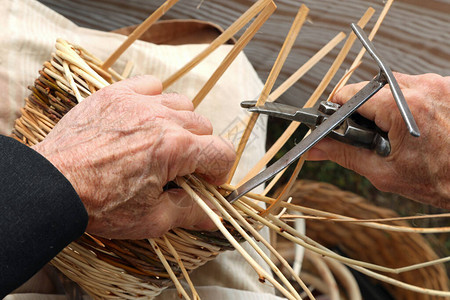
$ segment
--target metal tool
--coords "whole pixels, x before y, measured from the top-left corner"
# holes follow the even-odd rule
[[[354,96],[333,113],[300,142],[290,150],[281,158],[273,164],[239,187],[227,196],[227,200],[232,203],[245,194],[254,188],[274,177],[278,173],[287,167],[295,161],[302,155],[346,120],[363,104],[381,89],[385,85],[389,83],[390,89],[410,133],[412,135],[417,137],[420,136],[419,130],[411,113],[399,86],[389,67],[384,62],[362,29],[357,24],[351,24],[352,29],[367,51],[372,57],[380,68],[379,74],[365,86]]]
[[[386,133],[376,126],[374,122],[363,117],[357,113],[353,113],[350,117],[345,120],[339,126],[331,131],[327,136],[337,140],[355,146],[370,149],[374,149],[381,156],[388,156],[390,152],[390,144]],[[243,101],[241,106],[251,112],[268,115],[302,123],[306,125],[312,130],[324,122],[334,113],[338,111],[341,105],[323,100],[317,108],[297,108],[293,106],[272,102],[268,102],[261,106],[255,106],[257,101]]]

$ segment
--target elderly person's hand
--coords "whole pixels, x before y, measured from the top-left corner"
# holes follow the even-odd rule
[[[450,77],[444,77],[434,74],[429,74],[414,76],[399,74],[395,74],[397,79],[422,135],[418,138],[412,137],[409,133],[392,96],[389,87],[385,87],[358,110],[362,115],[374,121],[384,131],[388,132],[391,145],[391,154],[387,157],[381,157],[372,151],[353,147],[330,139],[326,139],[317,144],[308,154],[308,160],[322,160],[329,159],[366,177],[380,190],[397,193],[412,199],[444,208],[450,209]],[[345,102],[367,83],[359,83],[346,86],[339,91],[332,101],[341,104]]]
[[[235,158],[234,150],[231,144],[221,138],[212,135],[212,126],[206,118],[193,112],[193,105],[187,97],[176,94],[161,94],[162,86],[160,81],[150,75],[130,79],[114,84],[95,93],[76,106],[63,118],[46,138],[34,148],[56,166],[72,184],[82,200],[89,214],[88,232],[109,238],[119,238],[135,239],[157,237],[174,227],[203,230],[214,229],[214,225],[203,212],[183,190],[179,189],[162,190],[166,184],[177,177],[197,173],[212,184],[220,184],[225,182],[226,176]]]

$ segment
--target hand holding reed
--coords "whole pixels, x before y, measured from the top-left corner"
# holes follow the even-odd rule
[[[104,88],[81,102],[62,118],[45,140],[33,147],[55,165],[70,181],[84,203],[90,217],[87,232],[109,238],[141,239],[160,236],[175,227],[204,230],[214,229],[213,223],[182,189],[162,190],[166,183],[176,178],[194,173],[202,174],[205,179],[214,185],[223,183],[234,159],[234,151],[230,144],[221,138],[212,136],[212,126],[207,119],[193,112],[192,102],[184,96],[176,94],[161,94],[162,85],[158,79],[150,76],[143,76],[126,80]]]

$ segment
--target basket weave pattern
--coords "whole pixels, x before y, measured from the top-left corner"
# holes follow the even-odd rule
[[[85,234],[81,238],[64,249],[51,263],[63,273],[82,287],[94,298],[121,298],[133,299],[142,297],[148,299],[156,296],[173,283],[166,269],[148,240],[111,240]],[[16,121],[12,136],[30,147],[42,141],[62,117],[80,101],[101,88],[123,78],[113,71],[106,72],[101,69],[101,61],[81,47],[70,44],[63,40],[58,40],[56,46],[58,50],[51,61],[44,62],[44,68],[39,72],[40,76],[35,81],[34,85],[29,87],[32,92],[21,110],[22,114]],[[179,229],[174,229],[161,238],[153,240],[177,278],[183,277],[180,262],[188,272],[198,268],[224,251],[234,249],[225,237],[219,232],[198,232]],[[242,238],[230,225],[224,224],[238,242]],[[174,256],[168,244],[174,247],[179,257]]]

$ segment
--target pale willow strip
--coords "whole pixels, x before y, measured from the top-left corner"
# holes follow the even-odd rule
[[[128,78],[130,75],[134,66],[134,62],[130,60],[130,61],[127,62],[125,67],[121,75],[124,78]]]
[[[273,87],[290,52],[307,17],[309,10],[304,4],[299,9],[290,29],[286,37],[282,47],[274,64],[268,77],[261,93],[257,101],[257,106],[263,105],[266,101]],[[252,113],[239,143],[236,153],[236,159],[229,173],[228,181],[226,182],[230,183],[238,166],[246,145],[258,118],[259,114]]]
[[[450,232],[450,227],[426,228],[418,228],[374,223],[375,222],[366,222],[361,219],[357,219],[337,214],[314,209],[301,206],[285,202],[281,202],[280,206],[285,207],[290,210],[296,211],[307,214],[315,216],[321,216],[326,219],[332,221],[339,219],[340,220],[345,221],[347,220],[356,222],[355,224],[372,228],[376,228],[382,230],[401,232],[420,233],[446,233]],[[267,204],[272,204],[274,200],[268,197],[249,192],[247,195],[256,200],[263,202]],[[224,189],[232,191],[236,188],[227,184],[220,186]],[[445,213],[443,217],[446,217]]]
[[[305,259],[309,259],[312,263],[318,272],[320,276],[326,284],[328,288],[328,295],[330,298],[330,300],[338,300],[340,299],[338,286],[336,281],[330,269],[320,255],[319,255],[314,252],[307,250],[305,253]]]
[[[164,90],[171,86],[174,82],[194,68],[197,65],[206,57],[221,45],[229,40],[240,30],[247,24],[259,13],[266,7],[269,5],[270,0],[260,0],[252,6],[221,34],[213,41],[200,53],[179,70],[175,73],[163,81],[163,88]]]
[[[264,218],[255,213],[250,207],[254,209],[262,209],[246,197],[242,197],[240,202],[235,202],[235,206],[256,220],[267,226],[290,241],[321,255],[332,258],[353,267],[356,266],[361,267],[365,270],[370,269],[382,272],[385,272],[395,274],[412,270],[422,268],[424,264],[427,266],[442,263],[448,259],[448,258],[431,261],[423,264],[409,266],[395,269],[369,263],[348,258],[335,253],[308,237],[300,233],[290,226],[271,215],[269,215]],[[439,293],[441,291],[433,291]]]
[[[332,65],[314,92],[306,103],[304,107],[312,107],[323,93],[339,69],[350,50],[356,38],[356,34],[351,33]],[[300,125],[300,122],[295,122],[294,120],[276,142],[270,148],[263,157],[246,177],[247,178],[251,178],[257,174],[275,155],[284,145]],[[357,24],[363,29],[375,12],[373,8],[369,8]],[[237,185],[241,185],[244,182],[241,182]]]
[[[88,89],[88,87],[86,83],[82,80],[75,74],[71,72],[70,73],[69,65],[54,53],[52,53],[52,58],[53,58],[50,62],[52,66],[56,69],[62,74],[64,74],[64,75],[72,90],[74,90],[78,103],[81,99],[81,101],[86,97],[83,97],[80,93],[80,91],[87,95],[90,95],[91,93]],[[71,77],[76,81],[75,84],[75,88],[72,84],[69,77]],[[67,67],[68,71],[66,71],[66,67],[64,67],[64,64],[67,64]],[[78,92],[78,97],[77,95]]]
[[[286,207],[291,210],[323,217],[325,219],[330,221],[341,222],[354,222],[358,225],[383,230],[396,232],[428,234],[433,233],[450,233],[450,227],[421,228],[405,226],[392,225],[375,223],[375,222],[369,220],[367,221],[360,219],[356,219],[340,215],[327,212],[299,206],[292,204],[284,203],[280,206]],[[273,201],[269,201],[270,204]]]
[[[310,299],[315,299],[311,292],[298,275],[292,268],[285,258],[280,255],[273,245],[265,240],[246,220],[242,216],[216,189],[209,184],[205,182],[203,182],[208,189],[219,201],[221,205],[215,206],[222,212],[223,208],[218,208],[223,206],[226,209],[227,215],[230,211],[238,221],[242,223],[245,227],[253,236],[257,240],[263,243],[272,254],[277,258],[293,277],[301,287],[306,293]],[[213,199],[209,200],[214,203]]]
[[[98,89],[100,89],[110,84],[107,84],[105,85],[104,83],[100,82],[95,78],[85,71],[77,66],[73,65],[70,65],[70,68],[77,74],[82,77],[88,82],[95,86]]]
[[[36,109],[34,107],[31,103],[27,97],[26,99],[26,107],[25,105],[26,110],[27,110],[40,117],[42,122],[44,122],[51,130],[56,124],[56,123],[45,115]]]
[[[286,172],[287,168],[278,173],[266,186],[261,194],[261,195],[266,196],[272,189],[279,180],[284,174]]]
[[[27,119],[25,118],[22,119],[22,124],[29,130],[31,131],[33,135],[41,140],[44,139],[45,135],[45,133],[43,136],[41,132],[35,130],[35,125]]]
[[[68,63],[65,61],[63,61],[63,64],[64,74],[69,83],[70,86],[75,95],[76,99],[77,99],[78,103],[82,102],[84,98],[81,95],[74,80],[70,70],[69,67]]]
[[[293,235],[311,244],[312,248],[310,248],[303,244],[301,245],[305,247],[320,254],[333,258],[344,263],[358,266],[370,269],[388,273],[397,274],[409,271],[420,269],[429,266],[446,263],[450,261],[450,256],[448,257],[441,258],[426,262],[407,266],[398,268],[390,268],[381,266],[346,258],[336,254],[328,249],[324,247],[315,241],[305,236],[300,235],[296,230],[273,216],[269,215],[266,219],[271,220],[273,224],[278,226]],[[327,251],[329,255],[325,254]],[[318,252],[312,249],[318,250]],[[258,215],[258,219],[260,218]]]
[[[168,0],[164,3],[156,10],[143,22],[131,33],[128,37],[107,59],[102,65],[102,70],[108,70],[114,63],[128,48],[132,44],[147,30],[162,16],[174,5],[179,1],[177,0]]]
[[[110,84],[94,70],[90,66],[87,62],[80,58],[79,54],[75,52],[67,42],[67,41],[58,38],[56,45],[55,44],[56,50],[56,54],[63,59],[78,67],[82,69],[90,75],[95,78],[105,86]]]
[[[269,217],[263,218],[258,215],[253,215],[252,211],[242,207],[240,203],[236,204],[244,211],[271,228],[292,242],[300,244],[306,248],[328,257],[332,258],[350,265],[358,266],[384,272],[396,274],[417,269],[436,264],[444,263],[450,259],[450,257],[431,261],[415,265],[408,266],[406,267],[393,269],[369,263],[343,257],[333,252],[306,236],[302,235],[293,228],[270,215]],[[245,197],[242,197],[245,203],[253,208],[260,208],[250,200]]]
[[[261,216],[264,216],[272,212],[280,206],[280,203],[284,201],[288,196],[289,192],[296,181],[298,175],[305,162],[305,156],[302,156],[299,160],[290,178],[286,184],[284,186],[281,192],[277,197],[275,201],[264,211],[261,214]],[[278,177],[276,177],[272,180],[271,181],[269,185],[273,187],[281,177],[281,175]]]
[[[285,223],[270,215],[263,217],[255,213],[252,209],[260,208],[249,199],[242,197],[244,200],[240,202],[235,202],[234,205],[257,221],[265,225],[290,241],[299,245],[316,253],[333,258],[347,264],[352,264],[361,266],[375,270],[387,272],[392,271],[392,269],[377,265],[348,258],[337,254],[311,239],[306,236],[299,233],[293,228]]]
[[[28,139],[34,144],[37,144],[38,142],[38,141],[35,137],[23,124],[18,118],[15,122],[15,129],[23,135]]]
[[[255,35],[261,27],[273,13],[275,11],[276,7],[275,3],[272,0],[267,7],[261,12],[255,20],[239,39],[225,58],[214,73],[209,79],[203,87],[197,94],[192,101],[192,102],[196,108],[211,90],[223,74],[228,68],[234,60],[250,41]]]
[[[161,251],[160,248],[153,239],[148,239],[149,242],[153,249],[164,266],[169,275],[177,290],[184,298],[190,300],[191,298],[189,297],[171,268],[164,255]]]
[[[295,180],[298,176],[306,160],[307,155],[303,155],[298,161],[294,170],[287,184],[286,184],[281,192],[277,197],[276,201],[270,205],[268,209],[261,214],[264,215],[278,208],[281,202],[285,200],[295,182]],[[286,170],[285,168],[279,175],[272,179],[268,186],[269,188],[264,189],[264,195],[269,192],[272,187],[275,186]],[[305,103],[304,108],[313,107],[323,93],[324,87],[323,91],[315,96],[314,97],[314,93],[309,100]],[[342,54],[343,58],[339,65],[338,69],[347,55],[354,41],[350,43],[348,50],[345,50],[345,44],[342,50],[343,50],[338,56],[336,60],[340,59],[340,55]],[[326,87],[334,76],[336,72],[330,77],[328,82],[325,87]],[[311,133],[309,130],[305,137]],[[371,16],[367,18],[367,23]],[[365,16],[363,16],[361,20],[363,20]],[[349,42],[351,35],[350,36],[348,42]],[[298,127],[300,123],[296,126]],[[360,21],[361,24],[363,21]],[[318,91],[320,84],[317,90]]]
[[[24,110],[22,108],[21,111],[23,111],[22,114],[24,116],[23,120],[27,122],[28,122],[28,124],[32,126],[34,130],[36,130],[38,133],[44,137],[48,134],[43,130],[46,128],[41,128],[39,125],[39,123],[35,117]]]
[[[343,40],[347,36],[342,32],[340,32],[304,64],[294,73],[285,81],[273,92],[272,92],[267,100],[268,101],[272,102],[276,100],[293,85],[323,58]],[[258,173],[268,162],[262,159],[249,171],[249,172],[241,181],[238,185],[240,185],[247,181]],[[271,148],[265,155],[264,157],[272,157],[277,153],[271,153],[276,150]],[[283,171],[276,175],[276,178],[280,176],[285,172]],[[271,188],[271,187],[263,192],[264,196]]]
[[[450,292],[423,288],[402,282],[389,277],[358,266],[348,265],[352,268],[358,271],[371,277],[390,284],[396,286],[400,287],[404,289],[423,294],[436,296],[443,297],[450,297]]]
[[[271,283],[285,296],[289,299],[296,299],[282,286],[267,272],[249,255],[228,231],[222,223],[221,218],[204,202],[202,198],[198,196],[192,188],[188,185],[184,179],[181,179],[176,183],[185,190],[197,204],[201,207],[214,223],[225,237],[257,273],[261,281],[262,280],[267,280]]]
[[[293,85],[314,66],[333,49],[347,36],[342,32],[337,35],[330,41],[324,46],[312,57],[305,63],[273,92],[268,97],[267,101],[271,102],[276,100],[282,94]],[[224,137],[231,136],[236,132],[239,132],[244,129],[246,125],[250,121],[247,118],[246,120],[234,126],[226,133]],[[252,173],[253,169],[244,178],[239,184],[241,184],[258,173]],[[258,168],[255,164],[254,170]],[[250,174],[254,174],[253,176],[249,177]],[[260,169],[262,169],[263,165]]]
[[[88,95],[92,94],[89,90],[89,87],[86,82],[81,79],[80,77],[75,74],[71,72],[70,71],[70,76],[71,76],[76,80],[76,84],[78,88],[79,89],[83,92]],[[64,62],[54,53],[53,52],[52,57],[53,59],[50,61],[51,65],[63,74],[65,74],[65,71],[63,65]]]
[[[170,242],[166,235],[164,235],[163,238],[170,251],[170,252],[176,260],[183,274],[184,278],[188,284],[191,290],[193,299],[196,300],[200,299],[200,298],[189,275],[189,274],[186,269],[181,258],[176,250]]]
[[[388,218],[364,219],[344,220],[325,217],[319,217],[292,215],[285,214],[281,217],[285,219],[307,218],[321,220],[329,220],[335,222],[347,223],[370,222],[385,222],[405,220],[431,219],[434,218],[448,218],[450,217],[450,213],[444,213],[442,214],[429,215],[411,216],[400,217]],[[449,229],[450,231],[450,226]]]
[[[203,184],[207,184],[205,183],[197,182],[196,187],[200,192],[201,194],[206,196],[211,203],[215,206],[224,218],[226,220],[230,222],[233,226],[247,241],[263,259],[269,265],[272,270],[288,288],[294,296],[298,299],[300,299],[300,297],[295,289],[285,277],[281,271],[278,268],[253,240],[255,238],[267,245],[268,243],[262,236],[258,234],[256,230],[248,228],[253,226],[250,226],[242,217],[239,213],[235,216],[239,215],[238,219],[242,222],[243,220],[242,226],[239,224],[237,222],[230,214],[218,201],[218,200],[210,195],[209,192],[210,192],[219,197],[226,202],[228,210],[232,208],[231,206],[215,188],[209,185],[208,186],[208,192]],[[253,238],[241,227],[243,226],[247,228],[253,236]]]
[[[357,282],[355,278],[346,266],[339,262],[325,257],[324,259],[326,263],[335,276],[345,289],[350,300],[362,300],[362,296]]]
[[[254,238],[259,237],[258,240],[266,245],[267,241],[260,235],[253,235],[253,238],[245,231],[228,212],[227,210],[223,208],[221,204],[216,199],[212,197],[207,198],[212,202],[222,215],[224,219],[230,222],[233,226],[247,241],[258,254],[269,266],[274,274],[285,284],[292,294],[296,299],[301,299],[294,287],[290,283],[279,269],[262,250],[256,243],[253,239]],[[209,194],[204,187],[198,186],[201,194],[208,196]],[[247,223],[243,225],[247,228],[247,225],[251,226]]]
[[[395,0],[388,0],[385,5],[369,35],[368,38],[372,41],[379,29],[394,1]],[[354,71],[360,63],[362,58],[366,51],[364,47],[362,47],[362,48],[349,68],[350,72],[350,75],[345,77],[342,81],[338,83],[334,90],[338,90],[346,84],[350,78]]]
[[[342,41],[346,37],[346,33],[340,32],[322,48],[285,81],[274,91],[272,92],[267,101],[271,101],[272,102],[279,98],[283,94],[314,66],[314,65],[324,57]]]

